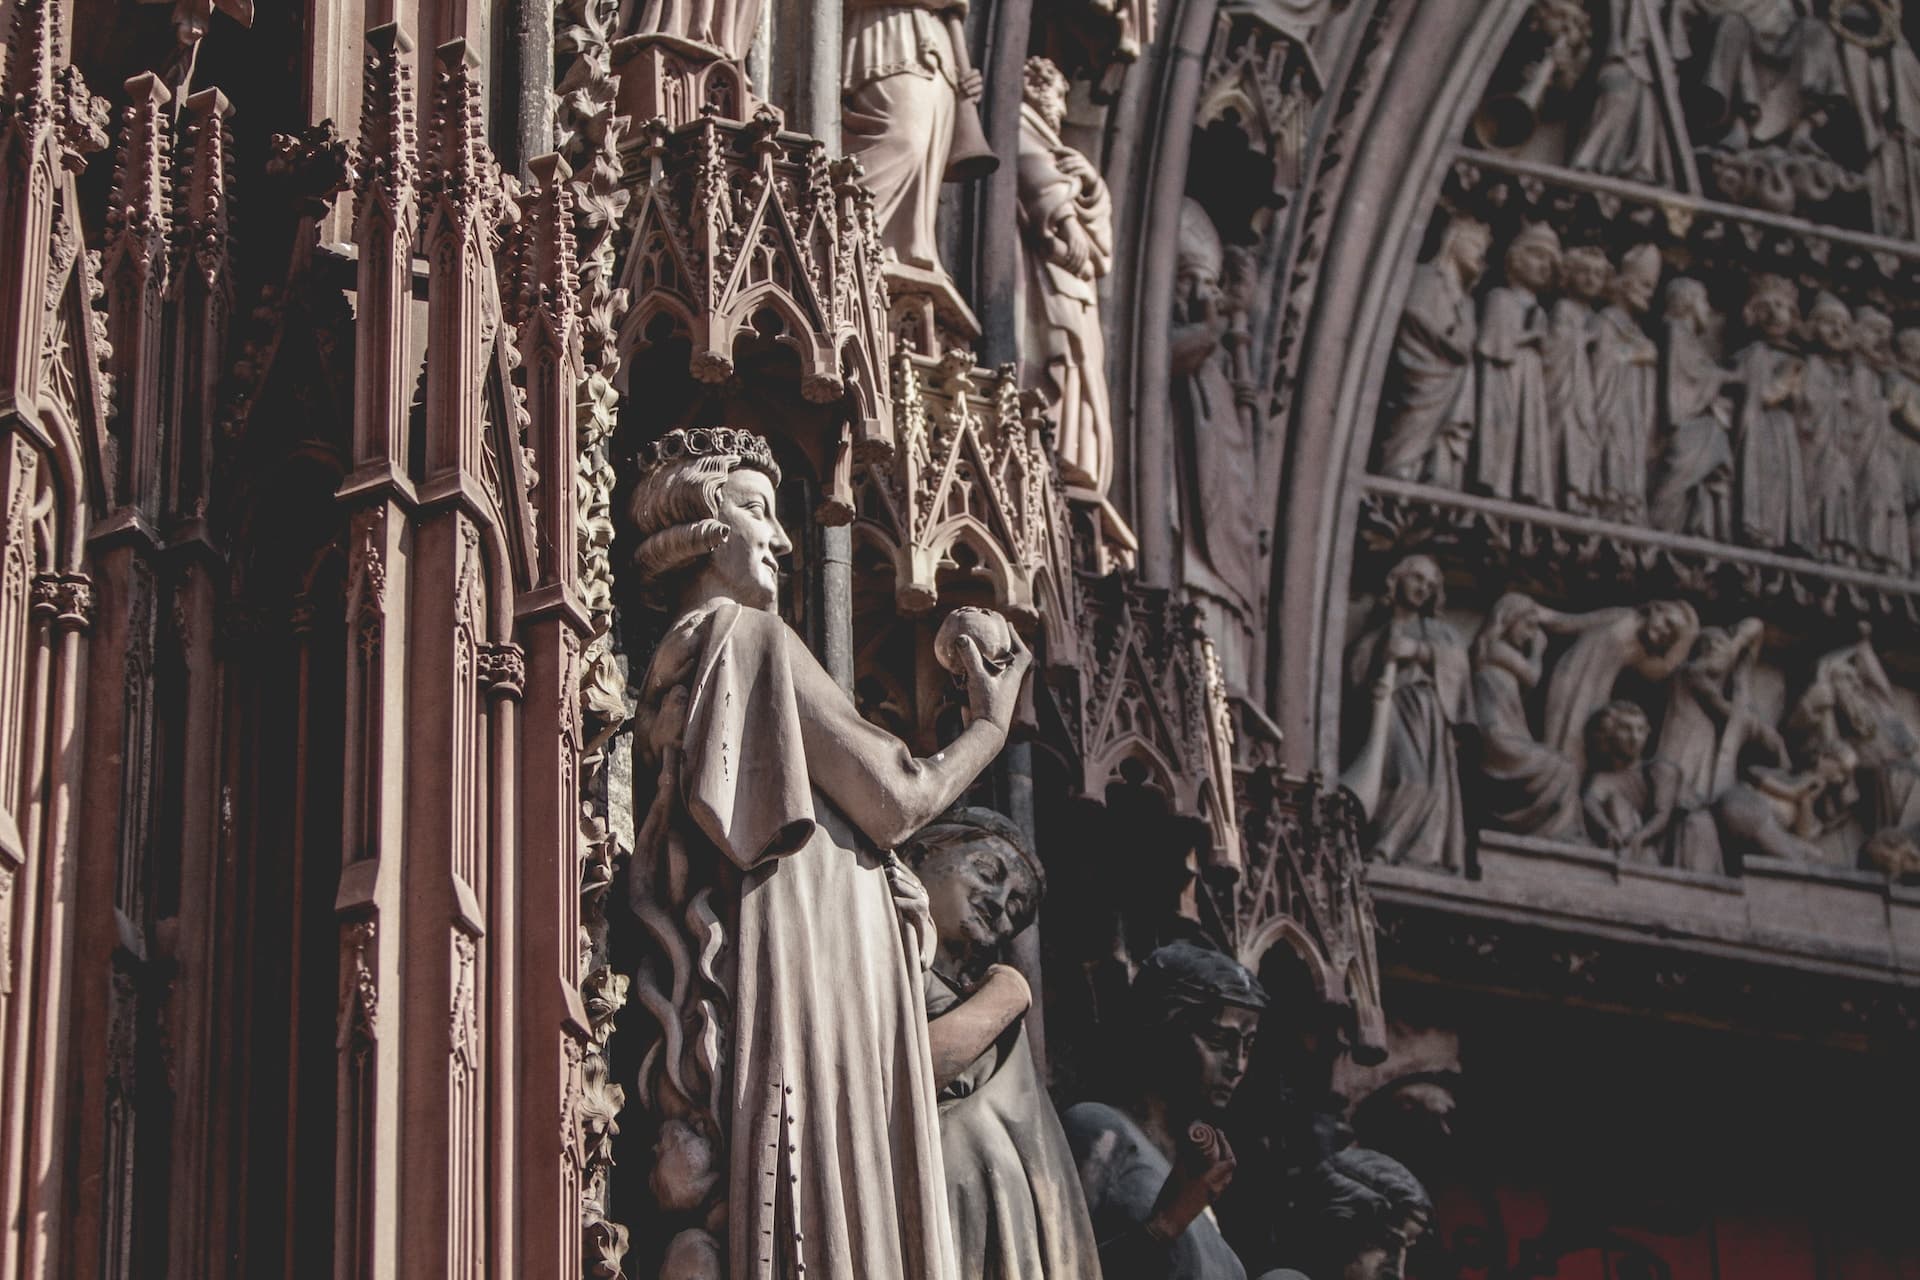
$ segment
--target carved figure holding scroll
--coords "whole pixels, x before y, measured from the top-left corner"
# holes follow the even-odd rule
[[[1480,731],[1484,802],[1491,822],[1500,829],[1549,838],[1577,836],[1580,820],[1580,779],[1571,760],[1539,742],[1528,722],[1526,700],[1541,679],[1549,628],[1561,618],[1522,593],[1507,593],[1497,600],[1472,646],[1476,722]]]
[[[1091,161],[1059,136],[1067,106],[1068,80],[1050,60],[1033,56],[1026,63],[1018,164],[1019,222],[1025,245],[1025,269],[1017,278],[1023,384],[1042,389],[1057,409],[1056,451],[1067,482],[1104,497],[1111,480],[1113,444],[1097,281],[1111,270],[1113,246],[1112,208],[1107,186]]]
[[[1812,549],[1813,541],[1807,509],[1807,485],[1797,417],[1806,368],[1793,343],[1799,322],[1797,290],[1790,280],[1765,273],[1754,280],[1742,316],[1754,337],[1734,359],[1741,392],[1735,435],[1735,505],[1741,542],[1768,550]]]
[[[1245,1280],[1245,1269],[1223,1237],[1210,1207],[1233,1177],[1235,1158],[1217,1124],[1244,1076],[1267,997],[1252,974],[1225,954],[1182,940],[1157,949],[1144,961],[1129,993],[1135,1028],[1130,1096],[1119,1106],[1087,1101],[1073,1106],[1063,1118],[1093,1221],[1105,1280]]]
[[[1722,540],[1732,537],[1733,453],[1730,438],[1732,403],[1726,392],[1736,376],[1720,364],[1714,346],[1718,325],[1702,282],[1682,276],[1669,282],[1665,294],[1663,397],[1665,439],[1649,510],[1652,525],[1665,531]]]
[[[1455,629],[1443,618],[1444,588],[1438,564],[1423,554],[1405,557],[1388,573],[1378,623],[1358,640],[1348,660],[1351,687],[1368,691],[1390,662],[1394,668],[1392,711],[1382,770],[1379,801],[1368,820],[1369,856],[1456,871],[1465,865],[1465,825],[1454,727],[1472,721],[1468,654]]]
[[[1560,266],[1561,250],[1557,234],[1547,224],[1529,223],[1515,238],[1505,254],[1505,282],[1488,291],[1482,306],[1478,342],[1480,398],[1472,467],[1473,489],[1491,495],[1553,507],[1557,500],[1559,460],[1555,430],[1550,414],[1543,359],[1548,337],[1547,316],[1538,294],[1552,285]]]
[[[960,1276],[974,1280],[1100,1280],[1098,1249],[1065,1133],[1036,1071],[1022,1020],[1033,996],[1020,971],[1000,962],[1014,936],[1031,923],[1044,890],[1045,875],[1018,827],[991,809],[961,808],[944,815],[917,834],[904,850],[927,890],[937,941],[926,984],[930,1039],[952,1223]]]
[[[845,0],[842,75],[842,131],[845,153],[860,160],[863,184],[872,194],[882,248],[900,263],[946,278],[937,244],[936,225],[940,190],[944,181],[978,176],[982,173],[951,170],[961,129],[978,135],[977,104],[984,88],[979,73],[970,67],[962,29],[967,0]],[[990,152],[979,158],[991,163]]]
[[[939,755],[916,760],[898,739],[860,718],[849,698],[775,612],[780,558],[792,545],[774,515],[778,469],[765,439],[742,430],[677,430],[644,447],[631,509],[642,577],[671,611],[672,623],[643,677],[635,725],[638,756],[658,777],[632,855],[632,906],[654,944],[633,985],[661,1031],[639,1074],[642,1105],[729,1145],[713,1193],[692,1209],[696,1230],[727,1222],[727,1275],[798,1274],[849,1280],[881,1275],[954,1276],[921,972],[933,953],[926,891],[889,851],[953,802],[1003,745],[1031,656],[1019,644],[1003,669],[990,670],[976,648],[966,653],[969,724]]]
[[[1591,359],[1595,401],[1596,434],[1600,442],[1602,482],[1609,514],[1615,519],[1637,523],[1645,518],[1649,460],[1657,417],[1658,349],[1639,325],[1657,290],[1662,267],[1659,251],[1648,243],[1628,249],[1612,282],[1609,304],[1600,311],[1591,330]]]
[[[1590,352],[1591,332],[1598,306],[1608,290],[1613,269],[1603,250],[1594,246],[1576,246],[1563,253],[1561,272],[1562,295],[1553,304],[1549,314],[1548,335],[1543,355],[1550,420],[1559,427],[1562,464],[1562,506],[1578,514],[1604,514],[1605,508]]]
[[[1644,710],[1631,701],[1615,700],[1596,713],[1590,727],[1590,758],[1593,763],[1582,794],[1589,835],[1596,843],[1621,855],[1628,863],[1657,864],[1663,861],[1669,829],[1674,813],[1679,771],[1668,762],[1643,758],[1651,728]]]
[[[1860,431],[1852,377],[1852,318],[1847,306],[1830,293],[1820,292],[1811,309],[1808,324],[1812,349],[1806,360],[1801,409],[1801,453],[1805,460],[1809,519],[1816,555],[1836,563],[1853,563],[1858,557],[1859,542],[1855,460],[1851,446]]]
[[[1380,464],[1383,475],[1459,489],[1465,486],[1467,459],[1478,405],[1474,356],[1478,323],[1472,291],[1485,269],[1490,234],[1484,222],[1458,217],[1448,224],[1434,258],[1416,269],[1395,342],[1386,390]]]

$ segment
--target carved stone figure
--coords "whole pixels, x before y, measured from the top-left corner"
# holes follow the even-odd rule
[[[1911,561],[1906,493],[1900,454],[1891,423],[1895,356],[1892,349],[1894,327],[1890,315],[1870,305],[1856,308],[1853,319],[1854,347],[1851,386],[1855,433],[1851,449],[1859,506],[1859,551],[1870,567],[1901,574],[1909,572]]]
[[[1215,632],[1217,639],[1229,645],[1257,605],[1260,551],[1256,502],[1253,420],[1237,402],[1230,352],[1225,343],[1232,310],[1246,301],[1227,292],[1223,271],[1226,259],[1221,240],[1204,208],[1190,198],[1183,203],[1177,265],[1176,314],[1171,333],[1175,403],[1183,437],[1184,484],[1182,513],[1190,543],[1188,582],[1225,601],[1241,619]]]
[[[1544,741],[1570,759],[1584,772],[1587,729],[1593,714],[1613,698],[1614,685],[1622,671],[1630,667],[1650,681],[1664,681],[1688,654],[1699,628],[1696,611],[1685,602],[1657,601],[1635,608],[1611,608],[1580,615],[1563,615],[1556,624],[1577,635],[1569,650],[1559,658],[1549,679]]]
[[[1835,562],[1852,563],[1857,557],[1859,543],[1854,444],[1861,432],[1854,392],[1851,315],[1843,302],[1822,291],[1808,315],[1812,349],[1806,359],[1801,408],[1801,452],[1805,460],[1809,522],[1816,555]]]
[[[1663,377],[1664,443],[1648,513],[1653,526],[1671,532],[1722,540],[1732,538],[1733,452],[1729,437],[1733,406],[1725,391],[1736,377],[1720,365],[1714,346],[1717,327],[1703,283],[1682,276],[1670,282],[1666,291]]]
[[[1383,1153],[1362,1147],[1349,1147],[1328,1157],[1306,1176],[1299,1200],[1301,1221],[1312,1225],[1296,1260],[1300,1270],[1276,1273],[1262,1280],[1304,1275],[1317,1280],[1391,1280],[1406,1273],[1408,1253],[1432,1225],[1433,1207],[1423,1186],[1405,1166]]]
[[[1100,1280],[1098,1251],[1064,1131],[1034,1067],[1022,1017],[1033,996],[1019,970],[995,962],[1033,917],[1045,888],[1044,873],[1016,825],[990,809],[962,808],[926,827],[904,848],[928,893],[937,942],[926,986],[934,1080],[940,1091],[940,1128],[959,1274],[972,1280]]]
[[[1678,788],[1678,771],[1669,761],[1643,759],[1651,728],[1645,711],[1632,701],[1618,700],[1609,703],[1594,715],[1590,727],[1590,769],[1583,791],[1583,805],[1589,836],[1600,846],[1618,852],[1626,862],[1656,864],[1663,861]]]
[[[1793,138],[1805,145],[1816,123],[1824,123],[1828,110],[1845,103],[1845,87],[1833,32],[1817,18],[1800,11],[1794,0],[1675,0],[1668,29],[1675,60],[1686,62],[1698,55],[1698,63],[1683,80],[1696,139],[1717,141],[1729,151]]]
[[[1547,625],[1558,618],[1526,595],[1510,592],[1496,601],[1472,647],[1475,719],[1480,732],[1485,811],[1492,824],[1504,830],[1550,838],[1566,838],[1578,835],[1580,779],[1572,762],[1538,741],[1527,719],[1526,701],[1540,681],[1548,636]]]
[[[1809,549],[1812,543],[1807,507],[1807,489],[1796,410],[1805,374],[1804,362],[1790,344],[1798,323],[1798,298],[1793,283],[1777,275],[1757,276],[1742,314],[1755,337],[1734,359],[1742,391],[1735,432],[1735,503],[1740,541],[1768,550]]]
[[[1901,481],[1908,528],[1909,566],[1920,565],[1920,329],[1903,329],[1896,337],[1897,350],[1884,384],[1888,407],[1894,429],[1888,439]]]
[[[1370,816],[1368,835],[1370,857],[1459,871],[1465,862],[1465,829],[1454,727],[1471,721],[1469,654],[1451,625],[1443,619],[1444,591],[1439,567],[1429,556],[1412,555],[1399,562],[1387,576],[1381,621],[1357,641],[1349,660],[1349,675],[1353,688],[1368,690],[1389,662],[1395,665],[1392,715],[1383,764],[1379,802]]]
[[[1484,271],[1490,233],[1483,222],[1457,218],[1448,225],[1433,260],[1417,268],[1399,327],[1387,384],[1380,466],[1384,475],[1457,489],[1465,486],[1465,467],[1477,406],[1474,356],[1478,327],[1472,290]]]
[[[1847,862],[1865,838],[1888,828],[1909,826],[1920,820],[1920,738],[1897,701],[1890,681],[1867,637],[1824,656],[1817,663],[1812,681],[1796,702],[1786,724],[1798,759],[1807,769],[1838,771],[1833,761],[1851,761],[1848,778],[1858,786],[1852,795],[1836,791],[1828,797],[1831,804],[1852,810],[1852,823],[1829,822],[1821,840],[1830,857]]]
[[[1101,1265],[1106,1280],[1245,1280],[1245,1269],[1223,1237],[1209,1207],[1232,1178],[1234,1159],[1216,1125],[1244,1076],[1266,994],[1252,974],[1229,957],[1186,941],[1156,949],[1143,963],[1130,992],[1136,1035],[1132,1094],[1118,1106],[1086,1101],[1069,1108],[1063,1118],[1100,1245]]]
[[[842,134],[846,154],[860,160],[863,186],[873,193],[875,217],[884,251],[905,265],[945,277],[938,250],[936,224],[940,188],[946,177],[961,110],[971,110],[982,94],[981,76],[971,69],[959,35],[967,0],[845,0],[842,82]]]
[[[670,35],[715,49],[728,60],[743,64],[758,29],[763,0],[643,0],[636,31]]]
[[[1559,425],[1561,454],[1562,506],[1579,514],[1603,514],[1604,500],[1590,353],[1591,331],[1597,309],[1610,284],[1612,268],[1603,250],[1593,246],[1576,246],[1563,253],[1561,272],[1563,295],[1552,304],[1543,356],[1550,421]]]
[[[1021,327],[1022,382],[1042,389],[1056,407],[1056,449],[1066,481],[1104,496],[1111,481],[1113,444],[1097,283],[1112,267],[1113,233],[1111,203],[1107,187],[1093,163],[1059,137],[1069,91],[1066,78],[1047,58],[1033,57],[1027,61],[1018,168],[1020,226],[1025,244],[1025,269],[1017,280],[1023,296],[1016,313]]]
[[[1653,41],[1657,39],[1651,7],[1633,0],[1619,0],[1603,7],[1609,18],[1605,55],[1595,84],[1593,109],[1569,160],[1569,167],[1662,186],[1672,180],[1674,170],[1654,67]]]
[[[1714,873],[1726,870],[1714,808],[1741,783],[1740,762],[1755,743],[1780,766],[1788,764],[1783,742],[1752,702],[1750,685],[1764,627],[1759,619],[1750,617],[1731,630],[1718,627],[1702,627],[1687,663],[1673,676],[1656,753],[1678,770],[1677,815],[1675,820],[1674,865],[1685,870]]]
[[[696,1222],[728,1221],[727,1275],[798,1271],[845,1280],[876,1275],[954,1275],[921,974],[933,951],[925,890],[887,851],[949,805],[992,759],[1004,741],[1030,657],[1020,648],[1003,670],[989,670],[977,649],[966,655],[970,724],[940,755],[917,761],[897,739],[859,717],[852,702],[775,612],[780,558],[791,546],[773,513],[778,472],[764,438],[729,429],[676,430],[642,450],[642,474],[631,504],[641,572],[675,619],[641,682],[635,741],[659,782],[635,842],[632,905],[657,949],[634,983],[662,1032],[640,1075],[643,1102],[712,1140],[728,1136],[723,1205],[704,1206]]]
[[[1476,351],[1479,357],[1479,401],[1472,468],[1474,490],[1552,507],[1557,499],[1559,458],[1547,395],[1543,356],[1548,337],[1547,316],[1538,294],[1553,283],[1561,262],[1558,235],[1546,224],[1528,224],[1508,248],[1505,264],[1506,281],[1488,291],[1482,306]]]
[[[1920,64],[1902,29],[1902,7],[1891,0],[1836,0],[1827,11],[1827,22],[1838,40],[1842,79],[1863,146],[1866,186],[1871,202],[1873,231],[1889,237],[1911,239],[1920,236]]]
[[[1662,271],[1659,253],[1652,245],[1642,244],[1627,251],[1612,282],[1611,301],[1597,316],[1591,330],[1591,360],[1595,402],[1596,433],[1600,444],[1602,484],[1610,516],[1628,522],[1640,522],[1645,516],[1649,457],[1657,414],[1658,349],[1640,327],[1640,318],[1649,308]]]

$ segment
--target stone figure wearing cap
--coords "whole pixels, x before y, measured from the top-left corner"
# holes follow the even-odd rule
[[[1159,948],[1144,961],[1130,991],[1134,1016],[1133,1075],[1121,1106],[1086,1101],[1069,1109],[1063,1118],[1092,1217],[1105,1280],[1245,1280],[1246,1270],[1221,1233],[1210,1206],[1231,1180],[1235,1158],[1216,1125],[1244,1076],[1267,995],[1252,974],[1229,956],[1184,940]]]
[[[1476,492],[1548,506],[1556,505],[1559,463],[1555,425],[1550,415],[1544,359],[1549,323],[1539,294],[1552,285],[1561,263],[1559,238],[1549,225],[1528,224],[1507,248],[1504,282],[1489,290],[1481,308],[1478,344],[1480,397],[1471,474]]]
[[[955,1277],[921,974],[934,949],[925,891],[890,851],[954,801],[1001,749],[1030,659],[1023,646],[996,672],[974,647],[963,654],[971,722],[938,756],[916,760],[901,741],[868,722],[774,610],[781,557],[792,548],[774,513],[778,469],[764,438],[731,429],[677,430],[645,448],[630,508],[641,575],[672,620],[639,685],[635,753],[656,781],[632,855],[632,906],[653,944],[633,986],[660,1026],[638,1076],[643,1106],[664,1119],[659,1149],[676,1157],[651,1178],[672,1227],[726,1232],[725,1242],[677,1238],[687,1258],[726,1258],[726,1277]]]

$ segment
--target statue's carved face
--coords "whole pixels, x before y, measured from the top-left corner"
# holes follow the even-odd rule
[[[1920,329],[1909,328],[1899,332],[1897,339],[1897,348],[1902,360],[1911,365],[1920,365]]]
[[[1854,332],[1858,350],[1873,359],[1884,360],[1892,355],[1893,325],[1891,318],[1884,313],[1873,310],[1864,310],[1856,315],[1854,322]]]
[[[1235,1005],[1222,1005],[1206,1016],[1196,1014],[1187,1025],[1180,1048],[1187,1061],[1200,1110],[1221,1111],[1228,1106],[1246,1072],[1255,1038],[1260,1014],[1254,1010]]]
[[[986,835],[942,848],[922,865],[919,873],[930,899],[930,909],[940,941],[963,950],[985,951],[1000,948],[1031,919],[1034,906],[1032,878],[1025,874],[1023,856],[1000,840]]]
[[[772,609],[777,601],[779,581],[778,558],[791,552],[792,545],[775,514],[775,497],[770,477],[759,471],[741,467],[731,472],[720,487],[715,518],[728,529],[728,537],[712,552],[712,569],[726,595],[752,608]]]
[[[1394,587],[1394,604],[1400,608],[1411,611],[1423,611],[1435,600],[1441,584],[1437,567],[1423,557],[1404,563],[1400,568]]]
[[[1181,253],[1177,265],[1176,296],[1184,305],[1186,315],[1190,320],[1201,317],[1210,303],[1217,303],[1220,297],[1220,281],[1218,267],[1198,254]]]
[[[1539,290],[1548,287],[1553,281],[1559,261],[1548,246],[1530,244],[1515,247],[1509,254],[1507,265],[1508,273],[1515,283],[1529,290]]]
[[[1623,272],[1617,279],[1616,294],[1622,306],[1634,314],[1645,313],[1651,305],[1657,285],[1657,278],[1637,272]]]
[[[1529,608],[1517,612],[1508,624],[1507,639],[1511,644],[1523,648],[1532,645],[1540,633],[1540,621],[1537,609]]]
[[[1567,292],[1576,297],[1590,302],[1599,298],[1605,293],[1610,277],[1610,266],[1603,254],[1574,252],[1567,255],[1562,264]]]
[[[1650,731],[1645,714],[1622,708],[1607,711],[1598,735],[1601,748],[1611,760],[1614,768],[1623,768],[1638,762],[1642,757]]]
[[[1750,312],[1755,326],[1764,336],[1776,339],[1784,338],[1792,332],[1796,319],[1793,305],[1783,295],[1768,295],[1754,300]]]
[[[1404,1275],[1408,1254],[1422,1232],[1419,1221],[1410,1216],[1406,1220],[1382,1234],[1380,1238],[1371,1242],[1348,1262],[1342,1273],[1342,1280],[1400,1280]]]
[[[1851,349],[1853,342],[1851,318],[1843,309],[1825,306],[1812,316],[1812,332],[1817,343],[1828,351],[1834,353],[1843,353]]]
[[[1643,647],[1652,652],[1664,651],[1678,639],[1685,625],[1685,615],[1679,607],[1671,602],[1655,602],[1645,608],[1642,619],[1640,634]]]
[[[1462,280],[1470,286],[1485,273],[1489,243],[1488,237],[1484,234],[1468,232],[1451,236],[1448,241],[1449,252]]]

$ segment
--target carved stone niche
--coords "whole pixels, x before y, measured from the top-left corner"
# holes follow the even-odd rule
[[[1142,51],[1152,44],[1157,29],[1155,0],[1068,0],[1041,7],[1036,16],[1035,51],[1043,53],[1071,76],[1083,76],[1093,81],[1093,97],[1099,101],[1111,101],[1119,92],[1126,70],[1138,60]]]
[[[822,519],[839,524],[852,517],[851,466],[854,453],[882,457],[893,449],[893,415],[886,375],[891,351],[884,280],[871,205],[851,161],[830,162],[821,142],[783,129],[775,113],[760,107],[749,122],[726,120],[711,110],[677,130],[656,119],[637,130],[623,147],[626,181],[634,194],[625,219],[629,238],[617,276],[631,303],[619,329],[620,391],[671,417],[676,399],[739,398],[750,381],[757,394],[790,375],[800,401],[848,424],[822,441],[803,441],[828,483]],[[692,387],[659,385],[649,375],[665,373],[659,357],[684,348]]]
[[[770,108],[754,96],[742,65],[711,45],[667,33],[649,32],[620,38],[611,45],[614,72],[619,78],[618,112],[636,121],[664,120],[669,129],[677,129],[710,112],[723,120],[744,121]]]
[[[1263,238],[1274,209],[1281,208],[1302,183],[1301,166],[1314,107],[1323,93],[1324,80],[1307,39],[1312,26],[1285,20],[1288,15],[1260,4],[1225,4],[1217,16],[1194,120],[1195,140],[1188,181],[1191,194],[1205,206],[1226,240],[1243,243]]]

